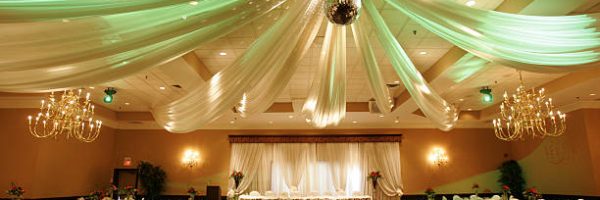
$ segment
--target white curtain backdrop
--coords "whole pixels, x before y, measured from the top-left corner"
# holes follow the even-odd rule
[[[271,191],[276,194],[283,195],[295,193],[299,195],[350,195],[357,194],[374,196],[378,199],[396,199],[403,194],[403,187],[401,175],[400,156],[400,143],[396,142],[388,143],[232,143],[231,170],[241,171],[245,176],[238,188],[234,190],[234,182],[230,180],[229,189],[241,193],[246,194],[252,191],[257,191],[263,194],[267,191]],[[380,171],[383,177],[379,182],[378,189],[374,191],[370,182],[367,178],[368,173],[372,171]]]

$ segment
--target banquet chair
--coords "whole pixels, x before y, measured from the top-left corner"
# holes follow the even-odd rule
[[[259,192],[257,191],[252,191],[248,194],[251,196],[256,197],[261,196]]]
[[[264,195],[268,197],[273,197],[276,195],[271,191],[265,191]]]

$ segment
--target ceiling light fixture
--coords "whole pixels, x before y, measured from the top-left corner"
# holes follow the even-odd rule
[[[476,3],[476,1],[474,0],[470,0],[468,1],[464,4],[470,7],[474,6]]]
[[[161,90],[165,90],[167,88],[163,86],[160,86],[159,89]]]
[[[114,89],[115,88],[110,87],[104,90],[105,96],[104,95],[103,101],[104,103],[109,104],[113,102],[114,98],[114,96],[112,96],[118,92]]]
[[[591,96],[595,96],[597,94],[593,93],[588,94]]]
[[[89,92],[85,94],[85,98],[82,97],[82,91],[80,88],[76,94],[73,90],[65,90],[60,97],[52,92],[46,99],[41,101],[40,112],[34,117],[28,115],[29,128],[29,132],[34,136],[38,138],[56,138],[63,134],[68,138],[75,138],[84,142],[93,142],[99,135],[102,123],[102,121],[93,119],[95,106],[91,102]]]
[[[352,121],[353,124],[357,124],[359,122],[355,121]]]
[[[418,53],[421,55],[426,55],[428,53],[426,51],[422,51]]]
[[[220,52],[219,55],[222,56],[226,56],[228,54],[225,52]]]
[[[544,87],[537,91],[534,89],[526,90],[523,84],[521,72],[519,71],[520,84],[517,88],[516,93],[509,96],[505,91],[504,96],[504,100],[500,106],[500,117],[493,120],[494,129],[497,137],[502,140],[511,141],[518,139],[524,139],[524,135],[529,135],[534,138],[538,137],[543,138],[546,136],[550,136],[554,137],[562,135],[566,129],[566,114],[562,113],[554,107],[551,98],[546,99]]]
[[[394,123],[398,124],[400,121],[398,116],[397,116],[394,121]]]
[[[491,103],[493,102],[493,98],[492,91],[487,85],[480,90],[480,92],[482,95],[482,101],[485,103]]]
[[[129,105],[131,104],[128,102],[123,103],[128,106]]]
[[[295,117],[293,115],[289,115],[288,118],[291,119]]]
[[[198,5],[198,1],[190,1],[189,4],[194,6]]]

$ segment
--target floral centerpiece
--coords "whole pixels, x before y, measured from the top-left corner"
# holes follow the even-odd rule
[[[13,182],[12,181],[10,189],[5,192],[14,199],[21,199],[23,195],[25,192],[25,190],[21,187],[17,185]]]
[[[380,179],[382,177],[379,171],[372,171],[372,173],[371,171],[367,177],[370,181],[371,180],[374,190],[377,187],[378,183],[378,179]]]
[[[235,185],[236,190],[244,177],[244,174],[240,171],[236,171],[234,170],[231,175],[231,176],[229,177],[233,179],[235,184]]]
[[[124,196],[126,200],[130,200],[134,199],[134,196],[137,190],[135,187],[131,186],[125,186],[124,188],[119,190],[119,194],[120,196]]]
[[[510,187],[506,185],[503,185],[502,188],[502,198],[503,200],[507,200],[509,199],[510,191]]]
[[[193,200],[197,194],[198,193],[196,189],[195,191],[195,188],[191,187],[187,190],[187,193],[189,196],[191,200]]]
[[[427,199],[429,200],[433,200],[435,197],[435,191],[430,187],[428,187],[425,191],[424,193],[427,195]]]
[[[532,187],[523,192],[523,196],[528,200],[536,200],[541,198],[542,196],[537,190],[535,187]]]
[[[106,188],[105,191],[105,198],[112,199],[115,192],[118,192],[118,188],[114,185],[112,184]]]
[[[93,191],[95,192],[91,192],[87,197],[87,199],[94,200],[100,200],[104,198],[105,194],[103,191]]]
[[[474,189],[474,193],[477,197],[479,193],[478,193],[480,186],[476,183],[474,183],[472,187],[473,191]]]

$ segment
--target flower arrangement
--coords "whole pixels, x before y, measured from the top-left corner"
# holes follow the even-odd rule
[[[13,182],[12,181],[10,189],[5,192],[8,194],[8,195],[17,199],[22,197],[25,192],[25,190],[21,187],[17,185]]]
[[[526,199],[531,200],[536,200],[542,197],[542,196],[535,187],[532,187],[523,192],[523,195]]]
[[[105,194],[103,191],[93,191],[95,192],[91,192],[88,196],[87,199],[94,200],[102,200],[100,199],[104,198]]]
[[[114,193],[119,190],[118,189],[114,184],[112,184],[106,188],[105,191],[105,195],[103,196],[108,197],[112,198]]]
[[[427,195],[427,199],[432,200],[434,199],[435,195],[435,191],[430,187],[428,187],[425,191],[424,193]]]
[[[193,197],[198,194],[197,190],[194,189],[196,188],[191,187],[187,190],[187,194],[191,197]]]
[[[239,188],[238,187],[240,183],[244,177],[244,174],[240,171],[236,171],[234,170],[231,175],[230,178],[234,179],[235,187],[235,188]]]
[[[475,182],[472,186],[472,190],[473,189],[476,196],[478,196],[479,193],[478,193],[480,186],[476,183]]]
[[[511,188],[507,185],[503,185],[502,188],[502,199],[504,200],[508,200],[509,198],[510,192],[511,194],[510,189]]]
[[[119,195],[124,195],[126,197],[130,197],[132,198],[135,194],[137,190],[135,187],[131,186],[125,186],[124,188],[119,190]]]
[[[373,171],[369,173],[367,177],[370,181],[371,180],[374,190],[377,187],[378,183],[378,179],[382,178],[382,177],[379,171]]]

